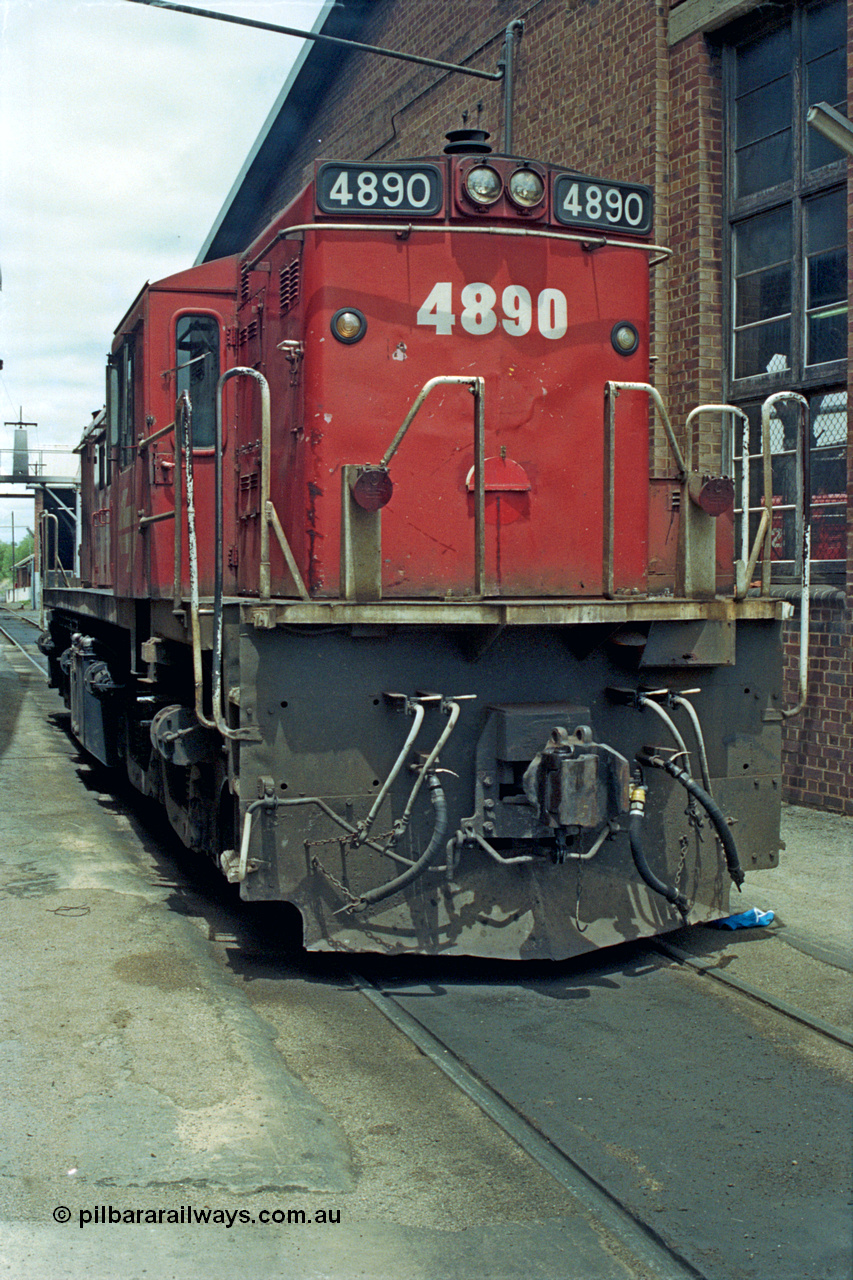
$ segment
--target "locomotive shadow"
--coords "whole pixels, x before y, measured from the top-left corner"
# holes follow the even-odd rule
[[[310,953],[301,950],[277,956],[269,949],[267,928],[273,923],[254,921],[242,933],[247,945],[228,951],[228,964],[243,981],[284,981],[296,977],[305,982],[333,983],[360,995],[354,980],[364,982],[389,995],[405,995],[407,1000],[440,999],[462,988],[531,990],[557,1001],[589,1000],[593,989],[619,991],[627,980],[640,979],[660,967],[638,943],[630,942],[580,957],[559,961],[493,960],[463,956],[381,956],[370,953],[348,956],[342,954]]]
[[[168,890],[161,902],[173,913],[204,922],[209,941],[234,940],[252,946],[254,937],[249,913],[239,898],[237,888],[228,883],[210,859],[185,847],[169,824],[164,810],[141,795],[119,771],[106,767],[82,748],[71,732],[70,712],[51,713],[47,720],[63,734],[72,749],[68,758],[80,782],[102,810],[119,818],[127,825],[134,839],[125,846],[125,854],[153,887]],[[301,946],[301,937],[292,926],[282,935],[281,946],[286,951]],[[133,854],[134,844],[138,850],[138,857]]]

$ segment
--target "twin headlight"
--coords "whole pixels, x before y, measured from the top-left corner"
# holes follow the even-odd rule
[[[496,169],[488,165],[478,165],[470,170],[464,180],[465,194],[478,206],[491,206],[500,199],[505,190],[510,200],[520,209],[529,210],[541,204],[545,197],[545,185],[541,176],[532,169],[524,167],[515,170],[506,182]]]

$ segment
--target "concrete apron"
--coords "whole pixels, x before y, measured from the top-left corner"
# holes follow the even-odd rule
[[[153,865],[139,865],[139,838],[108,797],[80,787],[72,766],[79,758],[64,733],[35,716],[16,677],[3,670],[0,709],[0,784],[4,793],[0,887],[6,899],[0,926],[0,958],[7,1015],[12,1025],[28,1027],[27,1039],[6,1042],[21,1090],[3,1118],[7,1140],[0,1158],[0,1174],[27,1173],[28,1156],[69,1164],[68,1177],[116,1187],[203,1181],[236,1190],[281,1186],[317,1191],[341,1191],[353,1186],[347,1139],[273,1049],[272,1033],[235,994],[234,988],[210,963],[206,941],[178,915],[165,908],[172,888]],[[51,1106],[44,1107],[44,1084],[51,1090]],[[84,764],[80,776],[95,778]]]
[[[61,705],[22,656],[3,648],[0,659],[0,959],[5,1028],[0,1037],[0,1275],[15,1280],[134,1280],[138,1278],[350,1277],[434,1280],[492,1277],[560,1276],[562,1280],[653,1280],[655,1276],[489,1121],[350,987],[295,981],[283,1014],[293,1043],[254,1009],[251,985],[242,987],[210,944],[207,920],[186,915],[179,871],[98,785],[110,783],[81,757],[64,732]],[[292,1206],[308,1217],[264,1226],[259,1211],[290,1212]],[[290,1056],[315,1083],[313,1093],[286,1064]]]

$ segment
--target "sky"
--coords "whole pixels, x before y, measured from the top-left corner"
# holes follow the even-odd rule
[[[143,285],[192,265],[282,87],[302,40],[118,0],[0,0],[0,361],[0,473],[10,473],[14,428],[2,424],[22,419],[39,425],[29,431],[29,448],[73,450],[93,412],[104,405],[104,363],[114,329]],[[198,7],[310,30],[324,0],[194,0]],[[0,541],[10,541],[13,510],[17,537],[32,523],[33,497],[0,498]],[[55,458],[64,468],[77,459]]]

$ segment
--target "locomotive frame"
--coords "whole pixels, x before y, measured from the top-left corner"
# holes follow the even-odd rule
[[[184,843],[210,854],[246,900],[288,900],[301,912],[306,948],[558,958],[727,913],[730,884],[779,860],[782,602],[746,595],[771,518],[766,511],[749,555],[733,561],[733,451],[714,472],[693,468],[697,414],[741,414],[729,406],[703,406],[685,424],[686,457],[649,376],[648,267],[666,251],[650,242],[651,193],[518,157],[491,155],[480,141],[454,136],[445,155],[387,165],[318,161],[314,180],[242,256],[205,264],[144,289],[118,328],[108,368],[108,404],[82,441],[84,511],[81,585],[48,589],[50,677],[69,702],[76,737],[102,763],[125,768],[137,790],[161,802]],[[649,406],[659,415],[672,453],[669,475],[649,477]]]

